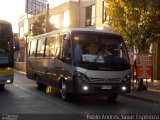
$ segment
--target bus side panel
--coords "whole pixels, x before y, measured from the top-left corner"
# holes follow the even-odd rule
[[[64,78],[67,88],[67,91],[70,93],[74,93],[75,92],[74,89],[74,82],[73,75],[74,73],[73,66],[65,63],[64,62],[60,62],[60,65],[61,69],[59,71],[59,75]]]
[[[35,80],[37,76],[39,78],[37,79],[41,81],[43,76],[45,75],[45,63],[49,62],[48,61],[48,60],[43,59],[45,58],[37,58],[39,59],[35,58],[28,58],[27,61],[27,65],[26,63],[27,67],[27,71],[26,69],[27,73],[27,77],[30,79]]]
[[[38,77],[37,80],[38,81],[44,84],[49,85],[54,87],[59,88],[59,80],[61,76],[60,71],[60,62],[57,60],[53,58],[28,58],[27,63],[27,77],[30,79],[35,80],[37,76]]]
[[[55,58],[52,58],[48,64],[46,68],[46,72],[45,77],[46,78],[48,79],[47,83],[52,86],[56,88],[59,88],[59,81],[61,76],[60,75],[60,61]]]

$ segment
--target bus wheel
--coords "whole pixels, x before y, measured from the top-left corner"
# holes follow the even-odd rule
[[[63,82],[62,80],[60,92],[61,94],[61,98],[66,101],[69,101],[70,100],[69,95],[68,91],[67,93],[67,88],[64,80]]]
[[[48,86],[38,81],[39,77],[37,75],[36,79],[37,87],[38,90],[46,91],[47,87]]]
[[[37,81],[37,89],[39,90],[46,91],[47,87],[48,86]]]
[[[113,102],[117,99],[118,95],[117,93],[112,93],[107,96],[107,100]]]
[[[4,89],[5,84],[0,84],[0,89]]]

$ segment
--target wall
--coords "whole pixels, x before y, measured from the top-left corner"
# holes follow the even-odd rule
[[[15,60],[14,65],[14,69],[18,70],[19,71],[26,72],[26,62],[16,62]]]
[[[64,12],[69,10],[70,12],[70,26],[67,27],[78,27],[78,5],[79,7],[78,3],[74,2],[67,2],[65,3],[64,3],[58,6],[51,9],[50,12],[50,16],[57,15],[59,15],[59,28],[63,28],[63,18],[64,20],[63,16],[64,18]]]

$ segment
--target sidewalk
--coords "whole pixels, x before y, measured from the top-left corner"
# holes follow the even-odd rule
[[[141,91],[131,90],[133,91],[129,94],[125,96],[138,99],[145,100],[146,101],[155,103],[160,104],[160,80],[154,80],[154,82],[151,82],[151,80],[147,80],[148,86],[148,90]],[[144,83],[145,85],[145,80]]]

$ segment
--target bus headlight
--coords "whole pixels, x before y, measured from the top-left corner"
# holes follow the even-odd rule
[[[126,86],[123,86],[121,87],[122,91],[126,91],[127,90]]]
[[[84,82],[87,82],[88,84],[89,80],[88,77],[84,74],[79,72],[77,72],[77,77]]]
[[[122,82],[125,82],[131,79],[131,74],[130,73],[126,75],[122,80]]]
[[[83,86],[83,90],[86,91],[88,90],[88,86],[84,85],[86,86]]]
[[[12,68],[8,67],[6,68],[9,70]]]
[[[7,80],[7,83],[11,83],[11,80]]]

